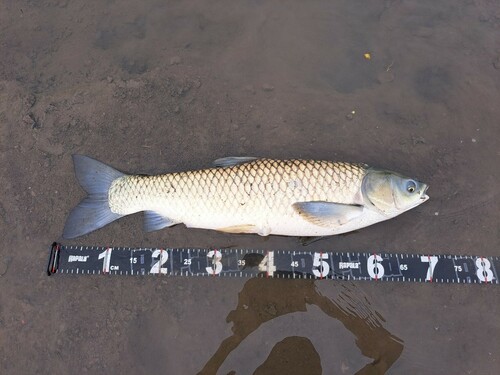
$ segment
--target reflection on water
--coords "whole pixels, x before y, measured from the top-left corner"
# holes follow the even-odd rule
[[[307,372],[311,375],[322,374],[320,358],[313,345],[309,339],[302,337],[292,336],[284,339],[274,346],[266,361],[260,366],[257,369],[254,373],[256,375],[275,374],[280,373],[293,374],[303,372],[302,368],[307,368]]]
[[[382,327],[383,317],[373,310],[368,299],[353,284],[345,283],[339,284],[337,297],[329,298],[321,294],[312,280],[272,280],[256,278],[248,281],[239,295],[237,308],[228,314],[227,322],[233,322],[233,334],[222,341],[199,374],[230,373],[237,374],[255,370],[255,374],[286,373],[310,373],[333,372],[334,368],[325,368],[325,364],[330,364],[328,356],[338,355],[337,348],[328,348],[324,344],[321,336],[326,337],[328,346],[337,340],[346,340],[336,331],[325,330],[324,320],[329,317],[339,321],[355,338],[355,343],[362,355],[373,360],[367,364],[351,363],[345,358],[334,364],[336,372],[363,374],[384,374],[400,356],[403,350],[403,342]],[[306,325],[309,332],[303,330],[294,323],[303,321],[310,314],[316,321]],[[236,370],[241,356],[248,357],[241,369]],[[253,342],[248,346],[247,341]],[[243,353],[235,354],[238,350]],[[299,320],[297,314],[301,315]]]

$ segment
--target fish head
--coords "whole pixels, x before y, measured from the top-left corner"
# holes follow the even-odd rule
[[[388,217],[394,217],[423,203],[430,198],[426,193],[429,185],[414,179],[406,177],[394,172],[374,169],[369,169],[363,179],[362,188],[363,195],[366,205],[374,207]]]

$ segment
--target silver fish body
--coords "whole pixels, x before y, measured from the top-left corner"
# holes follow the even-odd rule
[[[149,231],[183,223],[188,227],[211,229],[233,233],[255,233],[265,236],[272,234],[294,236],[325,236],[349,232],[391,218],[427,200],[427,185],[391,172],[373,169],[365,165],[339,162],[300,160],[280,160],[249,158],[226,158],[215,161],[217,167],[201,170],[151,176],[137,175],[126,175],[93,159],[75,154],[74,159],[76,174],[81,184],[89,194],[70,214],[64,230],[64,237],[73,238],[93,231],[120,217],[145,210],[145,229]]]

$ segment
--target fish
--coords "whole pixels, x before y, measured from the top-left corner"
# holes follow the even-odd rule
[[[428,201],[427,184],[388,170],[371,167],[365,164],[355,163],[295,159],[285,160],[251,157],[228,157],[216,160],[211,168],[158,175],[126,174],[90,157],[82,155],[72,155],[76,177],[88,195],[70,212],[63,230],[63,238],[75,238],[92,232],[124,216],[144,211],[144,229],[149,232],[183,223],[186,227],[209,229],[229,233],[254,233],[262,236],[275,235],[306,237],[320,237],[350,232],[397,216]]]

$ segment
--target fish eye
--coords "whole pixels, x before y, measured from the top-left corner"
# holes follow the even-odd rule
[[[412,180],[408,182],[406,186],[406,190],[410,193],[412,193],[416,191],[416,183]]]

